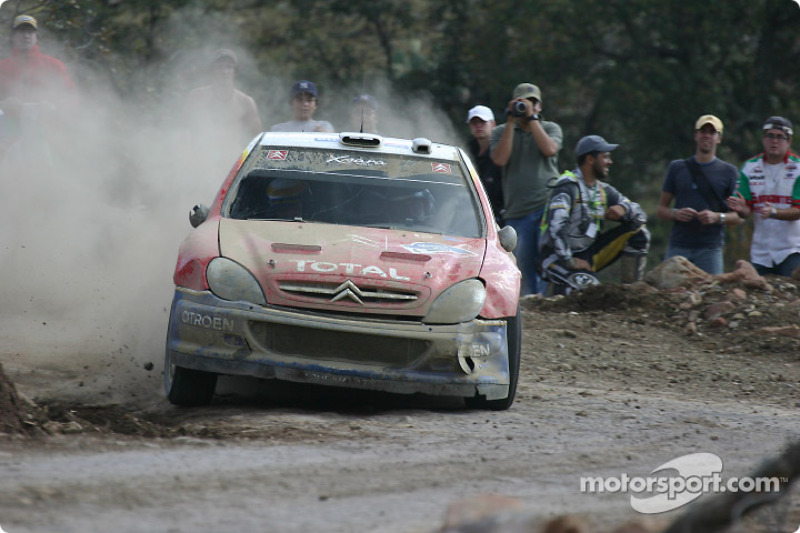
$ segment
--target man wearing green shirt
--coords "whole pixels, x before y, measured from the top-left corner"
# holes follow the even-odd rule
[[[541,293],[543,288],[537,270],[539,224],[548,195],[548,184],[558,179],[557,155],[561,148],[563,135],[560,125],[542,119],[542,98],[540,88],[530,83],[521,83],[514,90],[507,109],[507,122],[493,129],[491,137],[491,150],[493,162],[502,168],[502,184],[505,222],[516,229],[519,243],[514,251],[522,276],[521,295]]]

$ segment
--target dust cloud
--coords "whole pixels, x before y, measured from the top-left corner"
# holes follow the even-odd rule
[[[127,402],[137,399],[160,400],[165,336],[173,289],[172,276],[179,245],[191,229],[187,219],[190,208],[197,203],[211,203],[223,179],[245,145],[234,148],[211,144],[220,131],[202,131],[195,121],[190,129],[182,112],[186,92],[203,84],[211,51],[219,47],[234,48],[240,61],[236,87],[255,98],[265,130],[275,123],[290,120],[289,89],[295,79],[259,73],[247,51],[227,41],[192,50],[179,50],[145,73],[150,76],[133,96],[122,97],[100,71],[65,61],[80,91],[80,105],[47,128],[33,118],[22,133],[21,140],[0,164],[4,192],[0,197],[0,270],[0,360],[8,371],[60,376],[64,396],[75,396],[86,402]],[[372,79],[368,86],[330,87],[314,79],[320,89],[320,106],[314,118],[331,121],[338,131],[350,130],[346,109],[355,94],[367,91],[379,101],[379,131],[386,136],[414,138],[423,136],[439,142],[464,143],[430,97],[399,97],[388,82]],[[57,44],[41,41],[42,51],[56,56]]]

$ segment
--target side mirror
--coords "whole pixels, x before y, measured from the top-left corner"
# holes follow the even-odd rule
[[[210,210],[208,206],[201,204],[199,204],[194,206],[190,212],[189,217],[189,221],[193,228],[196,228],[205,221],[208,216]]]
[[[515,229],[511,226],[505,226],[499,230],[498,235],[500,244],[502,248],[508,252],[513,252],[517,245],[518,239],[517,233]]]

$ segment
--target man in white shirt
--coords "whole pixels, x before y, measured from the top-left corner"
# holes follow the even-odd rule
[[[294,83],[291,90],[291,94],[290,105],[292,110],[293,120],[287,122],[276,124],[272,127],[270,131],[277,132],[334,132],[333,126],[327,121],[314,120],[313,117],[318,105],[318,92],[314,83],[306,80],[301,80]]]
[[[764,122],[762,141],[764,152],[748,160],[741,169],[737,194],[728,198],[728,205],[743,218],[755,211],[754,230],[751,246],[751,261],[759,274],[775,274],[785,276],[800,275],[800,178],[800,158],[790,151],[792,123],[784,117],[772,116]]]

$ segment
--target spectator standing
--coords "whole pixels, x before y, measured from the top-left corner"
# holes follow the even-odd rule
[[[494,113],[488,106],[476,105],[468,111],[467,121],[472,135],[468,145],[469,151],[474,161],[481,181],[486,192],[498,225],[502,225],[503,200],[502,191],[502,169],[493,162],[491,155],[491,134],[496,125]]]
[[[755,211],[754,228],[751,245],[751,261],[759,274],[774,274],[791,277],[800,267],[800,173],[800,158],[790,151],[791,139],[793,132],[792,123],[784,117],[772,116],[767,119],[763,125],[762,143],[764,151],[746,162],[740,170],[737,194],[728,198],[728,205],[743,218]]]
[[[674,221],[665,258],[681,255],[709,274],[722,274],[724,265],[723,260],[724,227],[741,224],[742,219],[727,206],[727,198],[733,194],[737,186],[738,172],[736,167],[719,159],[716,155],[717,147],[721,142],[723,131],[723,122],[714,115],[703,115],[695,122],[694,133],[696,148],[694,156],[684,160],[675,160],[670,163],[663,183],[657,213],[660,219]],[[675,205],[670,207],[674,199]]]
[[[235,53],[228,49],[220,49],[215,51],[209,66],[210,84],[193,89],[187,96],[187,121],[196,128],[201,128],[200,134],[211,135],[239,151],[256,135],[264,130],[263,129],[256,102],[252,97],[235,88],[235,79],[238,69],[238,60]]]
[[[26,134],[38,138],[52,139],[59,131],[63,132],[77,103],[77,93],[75,85],[62,62],[41,52],[39,46],[38,21],[31,15],[19,15],[13,19],[11,37],[12,47],[11,56],[0,61],[0,108],[3,112],[6,144],[10,145]],[[37,157],[49,159],[49,154],[41,154]]]
[[[378,102],[374,97],[368,94],[363,93],[355,96],[351,102],[349,116],[352,131],[367,133],[379,133],[377,128],[378,120]]]
[[[522,276],[521,295],[542,293],[537,269],[539,225],[548,195],[548,183],[558,178],[557,155],[561,148],[563,138],[561,127],[554,122],[544,121],[541,115],[543,107],[540,88],[530,83],[521,83],[514,90],[508,105],[506,123],[493,128],[490,144],[492,160],[502,169],[502,182],[504,217],[506,224],[515,228],[518,236],[518,244],[514,251]]]
[[[314,83],[306,80],[301,80],[294,83],[291,89],[290,104],[292,112],[293,120],[287,122],[276,124],[272,127],[270,131],[279,132],[334,132],[334,127],[327,121],[314,120],[313,116],[317,109],[318,105],[318,92]]]
[[[628,283],[639,281],[643,276],[651,237],[645,225],[647,216],[639,205],[631,201],[611,185],[601,180],[608,179],[609,168],[613,163],[610,152],[619,146],[609,143],[600,136],[591,135],[581,138],[575,149],[578,167],[573,171],[568,171],[561,175],[551,193],[541,227],[541,245],[542,271],[545,278],[557,281],[576,271],[599,272],[621,257],[621,282]],[[619,221],[618,225],[606,231],[606,221]]]

